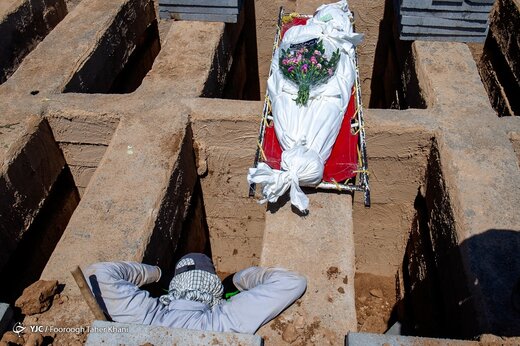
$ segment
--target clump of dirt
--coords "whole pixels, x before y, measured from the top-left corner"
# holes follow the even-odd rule
[[[285,342],[292,343],[297,340],[298,336],[298,333],[296,329],[293,324],[289,324],[285,329],[282,334],[282,338]]]
[[[339,273],[339,269],[336,267],[329,267],[326,273],[329,280],[335,279],[337,278]]]
[[[40,280],[25,288],[21,296],[16,301],[14,306],[19,307],[24,315],[34,315],[48,310],[52,303],[54,295],[57,293],[58,287],[58,281],[54,280],[48,281],[44,280]]]
[[[8,345],[13,345],[11,344],[18,345],[23,345],[24,341],[24,339],[20,337],[18,337],[18,335],[11,331],[7,331],[9,332],[5,332],[0,341],[0,343]]]
[[[38,346],[42,345],[44,341],[44,337],[39,333],[34,333],[22,334],[19,336],[15,333],[11,331],[7,331],[2,337],[0,341],[0,345],[19,345],[34,346]]]
[[[358,324],[358,331],[362,332],[383,333],[387,330],[392,310],[396,303],[395,277],[378,276],[364,273],[356,273],[354,282],[356,295],[356,309]]]
[[[321,338],[319,344],[330,344],[330,342],[324,343],[324,339],[334,339],[329,335],[327,335],[328,331],[321,328],[321,321],[315,317],[312,322],[308,320],[308,317],[296,312],[294,318],[288,319],[282,316],[279,316],[272,321],[270,328],[275,331],[281,336],[283,341],[294,346],[305,346],[311,344],[318,344],[317,339]],[[268,337],[265,342],[269,343]]]
[[[520,345],[520,337],[505,337],[489,334],[484,334],[480,336],[479,341],[479,345],[484,346],[507,346]]]

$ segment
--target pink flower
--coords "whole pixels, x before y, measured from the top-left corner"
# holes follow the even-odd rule
[[[328,70],[329,77],[330,76],[332,76],[334,72],[330,67]]]
[[[288,69],[288,72],[290,73],[296,68],[294,66],[290,66]]]
[[[306,73],[308,70],[308,64],[304,64],[301,68],[302,72]]]
[[[287,65],[289,61],[287,60],[289,59],[283,59],[282,62],[283,65]]]
[[[317,50],[315,50],[313,54],[319,56],[321,55],[321,52]]]
[[[312,65],[316,65],[317,64],[317,60],[315,56],[312,56],[310,59],[310,60],[312,64]]]
[[[297,62],[300,62],[302,59],[303,58],[301,54],[298,54],[297,58]]]
[[[322,67],[323,66],[319,63],[316,65],[317,69],[321,69]]]

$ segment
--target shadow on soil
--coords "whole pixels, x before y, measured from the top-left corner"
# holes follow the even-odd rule
[[[441,257],[436,256],[427,236],[419,230],[412,230],[407,249],[407,256],[403,262],[403,279],[405,290],[404,298],[395,305],[389,323],[389,327],[397,321],[401,323],[401,334],[406,335],[455,338],[460,339],[473,339],[482,334],[491,334],[508,337],[520,336],[520,255],[520,230],[507,230],[491,229],[483,233],[470,237]],[[423,251],[429,248],[433,251]]]

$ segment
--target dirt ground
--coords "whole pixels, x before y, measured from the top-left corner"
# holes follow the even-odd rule
[[[354,282],[356,295],[356,312],[359,332],[383,333],[389,328],[388,324],[392,310],[396,302],[395,279],[394,277],[377,276],[372,274],[364,273],[356,273]]]

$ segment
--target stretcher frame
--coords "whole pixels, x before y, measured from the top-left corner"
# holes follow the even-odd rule
[[[329,181],[323,181],[315,187],[316,189],[333,190],[352,193],[355,191],[363,192],[365,206],[370,208],[370,197],[369,176],[366,145],[366,140],[362,102],[357,49],[355,49],[355,57],[356,75],[353,94],[355,98],[355,114],[352,119],[351,124],[351,131],[358,136],[357,147],[358,164],[355,176],[343,182]],[[263,108],[257,145],[253,166],[255,169],[260,161],[265,161],[265,156],[263,152],[264,136],[266,128],[274,118],[271,114],[268,90],[266,90],[265,99]],[[274,40],[272,56],[274,56],[275,51],[278,46],[282,36],[284,12],[284,8],[280,7],[276,34]],[[255,197],[256,183],[249,184],[249,197]],[[293,18],[311,18],[311,15],[289,14]],[[272,71],[270,66],[269,76],[271,76]]]

